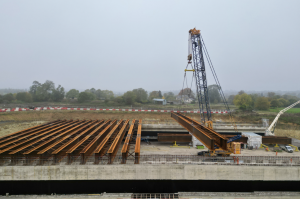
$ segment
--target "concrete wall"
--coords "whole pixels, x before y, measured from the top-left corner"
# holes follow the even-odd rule
[[[249,180],[282,181],[286,180],[293,181],[300,181],[300,167],[264,166],[244,166],[200,165],[73,165],[69,165],[67,166],[4,166],[0,167],[0,181],[11,180],[138,180],[155,179],[178,180]]]

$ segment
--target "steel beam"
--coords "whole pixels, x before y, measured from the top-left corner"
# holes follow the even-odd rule
[[[142,119],[140,119],[139,122],[137,134],[136,140],[135,151],[135,164],[139,164],[140,156],[140,149],[141,137],[142,123]]]
[[[123,120],[120,120],[114,127],[101,142],[94,152],[95,156],[95,164],[97,164],[99,160],[99,157],[101,157],[105,154],[108,149],[108,148],[111,143],[109,141],[113,140],[114,137],[112,137],[116,134],[117,130],[121,128],[123,123]]]
[[[200,141],[210,150],[215,150],[215,145],[224,150],[227,150],[227,141],[228,139],[220,134],[211,129],[204,126],[197,121],[190,118],[179,113],[171,113],[171,117],[174,119],[182,126],[186,129]]]
[[[51,154],[53,155],[57,154],[62,150],[71,144],[76,140],[80,139],[80,137],[87,133],[91,130],[99,125],[100,125],[105,121],[103,120],[99,121],[98,121],[94,124],[89,127],[89,128],[77,135],[66,143],[57,149],[52,152]]]
[[[179,142],[191,142],[192,140],[192,136],[189,134],[177,134],[163,133],[159,133],[157,134],[158,142],[176,142],[174,141]]]
[[[265,144],[291,144],[292,142],[292,138],[277,136],[262,136],[262,143]],[[242,136],[241,139],[238,139],[234,141],[236,142],[240,142],[247,143],[248,139],[248,137]],[[226,136],[228,138],[230,138],[235,136],[237,135],[223,135]]]
[[[106,121],[90,133],[84,137],[77,143],[66,152],[67,154],[71,154],[72,153],[87,140],[92,136],[99,131],[103,130],[110,122],[110,120],[108,120]]]
[[[38,154],[42,154],[46,152],[51,149],[53,149],[56,145],[69,138],[73,135],[81,131],[82,130],[86,129],[88,126],[96,122],[97,121],[92,121],[90,120],[88,121],[80,128],[74,131],[69,134],[58,140],[52,144],[51,144],[44,148],[39,151]]]
[[[88,144],[80,153],[90,155],[92,151],[93,153],[95,149],[94,147],[98,144],[99,144],[98,142],[100,141],[102,137],[106,136],[112,128],[116,125],[117,121],[118,120],[114,120],[103,130]]]
[[[46,134],[42,137],[38,139],[34,140],[26,145],[23,146],[18,148],[8,154],[15,154],[29,147],[34,147],[34,145],[41,142],[42,141],[44,141],[48,139],[48,138],[57,134],[60,132],[65,130],[77,124],[78,124],[78,120],[71,122],[66,126],[64,128],[60,129],[57,131],[55,131],[49,134]],[[54,139],[58,137],[56,135],[54,138]],[[59,138],[60,135],[58,135]]]
[[[200,141],[210,150],[214,150],[215,142],[215,140],[209,135],[205,132],[200,130],[194,123],[190,121],[178,114],[171,113],[171,117],[174,119],[182,126],[194,136]]]
[[[132,122],[127,135],[124,142],[121,153],[122,153],[122,164],[125,164],[126,162],[127,156],[128,158],[129,148],[129,144],[132,139],[133,135],[133,131],[136,124],[136,120],[134,119]]]
[[[8,137],[6,137],[6,139],[0,141],[1,144],[0,147],[1,148],[8,145],[12,143],[14,143],[25,138],[26,139],[31,136],[35,135],[37,132],[40,133],[45,131],[46,130],[50,130],[48,129],[54,128],[60,125],[65,123],[65,119],[64,121],[55,122],[50,125],[46,125],[38,128],[29,130],[28,132],[24,132],[17,135],[13,135]]]
[[[44,128],[48,128],[46,127],[62,122],[59,120],[55,120],[57,121],[47,122],[49,123],[39,125],[25,129],[14,133],[12,133],[8,135],[6,135],[0,138],[0,143],[1,143],[5,142],[14,138],[21,138],[19,137],[25,134],[27,134],[34,131],[43,129]]]
[[[16,144],[16,141],[13,141],[2,145],[1,147],[2,149],[4,145],[5,146],[9,144],[11,144],[11,146],[5,148],[0,151],[0,154],[5,153],[3,152],[9,151],[9,150],[20,146],[37,138],[44,136],[46,134],[62,128],[68,125],[72,121],[69,121],[61,125],[56,125],[52,126],[55,128],[50,128],[42,130],[42,132],[38,131],[32,134],[36,136],[30,137],[30,135],[17,139],[18,142]],[[47,131],[43,132],[45,130]]]
[[[109,157],[109,164],[112,164],[117,153],[121,143],[129,126],[129,120],[126,120],[124,124],[123,125],[123,126],[115,138],[109,149],[107,153],[108,153]]]
[[[59,135],[55,136],[54,136],[51,138],[43,142],[29,150],[23,153],[23,155],[27,155],[35,151],[36,151],[42,147],[46,148],[48,146],[54,141],[71,132],[75,130],[83,125],[84,125],[90,122],[91,121],[87,121],[83,120],[77,123],[72,125],[72,128],[69,129],[60,133]],[[61,129],[60,131],[62,131]]]
[[[292,144],[292,138],[285,137],[273,136],[262,136],[262,143],[265,144],[282,144],[286,145],[288,144]]]

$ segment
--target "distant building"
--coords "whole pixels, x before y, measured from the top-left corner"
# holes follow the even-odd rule
[[[189,97],[188,95],[178,95],[177,97],[176,95],[176,100],[183,101],[185,103],[191,103],[194,99]]]
[[[166,99],[153,99],[153,100],[155,104],[159,104],[166,105],[167,103]]]

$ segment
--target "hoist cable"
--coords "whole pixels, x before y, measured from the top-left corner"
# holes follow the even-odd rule
[[[211,70],[216,83],[218,87],[219,92],[224,104],[226,109],[230,116],[231,121],[234,126],[234,127],[237,132],[237,128],[232,115],[228,104],[223,91],[222,89],[216,73],[211,60],[206,47],[202,36],[200,33],[200,37],[203,44],[204,53],[205,55]]]

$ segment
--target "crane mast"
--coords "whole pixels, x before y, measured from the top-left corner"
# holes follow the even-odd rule
[[[211,111],[209,101],[208,90],[206,74],[204,58],[203,53],[203,48],[202,50],[203,45],[201,41],[200,32],[200,30],[196,30],[195,28],[189,31],[189,49],[188,60],[191,65],[191,60],[193,60],[193,67],[195,74],[197,92],[197,96],[199,105],[200,112],[202,123],[205,124],[208,122],[211,122]]]

